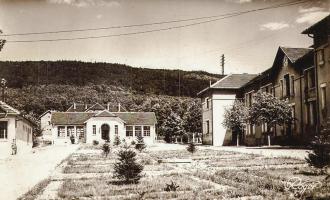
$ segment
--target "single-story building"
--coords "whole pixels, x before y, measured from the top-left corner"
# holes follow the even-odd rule
[[[91,144],[94,140],[100,142],[110,140],[112,143],[117,135],[122,140],[124,139],[128,142],[135,140],[138,135],[142,135],[146,144],[154,144],[156,137],[156,132],[155,127],[157,123],[155,113],[151,112],[111,112],[103,106],[99,104],[80,106],[74,104],[65,112],[58,112],[54,111],[45,113],[41,118],[45,125],[47,120],[51,127],[52,143],[57,144],[70,143],[70,137],[74,136],[76,142],[87,143]],[[82,108],[84,109],[77,109]]]
[[[13,142],[16,144],[18,153],[28,150],[32,149],[33,141],[33,128],[36,124],[34,122],[21,115],[19,111],[4,102],[0,101],[0,137],[1,157],[5,157],[11,154],[11,146]]]

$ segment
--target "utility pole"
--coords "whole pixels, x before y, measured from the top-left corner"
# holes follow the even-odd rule
[[[224,71],[225,61],[225,57],[223,53],[221,56],[221,63],[222,75],[224,75]]]
[[[180,69],[179,71],[179,98],[181,95],[181,82],[180,73]]]
[[[7,87],[6,88],[7,83],[6,79],[2,78],[0,82],[0,84],[2,91],[2,101],[5,102],[5,90]]]

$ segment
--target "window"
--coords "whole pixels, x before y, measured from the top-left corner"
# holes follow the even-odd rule
[[[65,137],[65,131],[66,133],[65,127],[66,126],[58,126],[58,137]]]
[[[208,110],[210,105],[209,104],[209,98],[205,98],[206,109],[207,108]]]
[[[144,126],[143,129],[143,135],[146,136],[150,136],[150,126]]]
[[[115,125],[115,134],[118,135],[118,125]]]
[[[305,84],[307,88],[314,88],[316,84],[315,77],[315,68],[310,68],[312,69],[309,69],[306,71],[305,72],[306,75]]]
[[[284,91],[283,84],[283,80],[280,80],[280,84],[281,94],[280,93],[281,97],[283,97]]]
[[[322,110],[326,108],[326,84],[321,84],[320,87],[321,101],[321,108]]]
[[[290,78],[289,74],[285,74],[287,75],[284,75],[284,81],[285,85],[283,86],[285,86],[284,93],[285,97],[291,96],[290,95]]]
[[[142,127],[140,126],[135,126],[135,136],[142,136]]]
[[[133,135],[133,126],[126,126],[126,136],[128,137],[132,137]]]
[[[295,92],[295,81],[294,76],[291,76],[291,86],[290,91],[292,96],[294,96]]]
[[[7,139],[8,136],[7,131],[7,122],[5,121],[0,121],[0,139]]]
[[[75,131],[74,126],[68,126],[67,129],[67,135],[68,137],[72,135],[74,136],[75,135]]]
[[[96,135],[96,125],[93,125],[93,135]]]
[[[318,50],[317,53],[317,62],[318,66],[320,66],[324,64],[324,50],[322,49],[320,50]]]
[[[206,122],[206,134],[209,134],[210,132],[210,124],[208,119]]]

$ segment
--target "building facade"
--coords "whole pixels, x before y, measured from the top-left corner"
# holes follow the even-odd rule
[[[235,75],[241,80],[229,81],[234,76],[229,75],[197,94],[203,101],[203,143],[218,146],[229,144],[236,140],[229,130],[226,130],[222,125],[224,109],[232,104],[236,98],[242,101],[249,107],[253,102],[253,95],[258,91],[269,93],[278,98],[287,101],[292,109],[293,123],[271,128],[264,124],[259,126],[248,123],[240,143],[247,145],[262,145],[267,144],[267,136],[271,135],[272,144],[289,145],[308,144],[312,138],[319,133],[322,124],[329,118],[330,98],[327,97],[330,92],[330,48],[329,44],[330,36],[330,15],[302,32],[313,38],[313,44],[312,48],[299,48],[279,47],[272,66],[265,71],[247,81],[245,74]],[[222,101],[215,101],[219,96]]]
[[[329,15],[304,31],[302,33],[307,35],[313,39],[314,59],[316,75],[316,88],[318,95],[317,104],[319,116],[318,121],[318,130],[320,127],[325,121],[329,117],[330,107],[330,100],[329,96],[330,92],[330,47],[329,43],[330,39],[330,15]]]
[[[1,156],[7,156],[11,154],[11,147],[12,143],[15,143],[17,147],[17,152],[19,153],[23,151],[30,150],[32,149],[33,141],[33,129],[36,124],[23,116],[22,116],[20,112],[4,102],[0,101],[0,140]]]
[[[59,144],[70,143],[70,137],[74,137],[76,143],[87,143],[91,144],[94,141],[102,142],[108,140],[113,141],[117,135],[122,140],[129,142],[134,141],[139,134],[143,137],[146,144],[150,145],[154,143],[156,138],[156,131],[155,127],[157,122],[154,112],[112,112],[107,109],[101,104],[87,105],[74,104],[65,112],[52,112],[46,113],[41,117],[41,121],[44,121],[44,124],[50,124],[51,128],[51,139],[54,144]]]

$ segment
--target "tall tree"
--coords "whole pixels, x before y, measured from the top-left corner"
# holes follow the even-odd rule
[[[170,142],[172,141],[173,137],[177,138],[178,136],[182,136],[184,132],[183,123],[183,122],[180,116],[174,112],[172,111],[169,116],[168,115],[164,122],[162,128],[165,134],[165,141],[169,143]]]
[[[255,124],[259,125],[263,124],[267,124],[267,127],[271,127],[275,128],[277,124],[278,125],[283,126],[291,124],[293,120],[291,107],[289,105],[287,101],[281,100],[271,94],[259,91],[253,95],[253,102],[249,110],[249,121],[251,124]],[[268,133],[268,145],[270,145],[270,133]]]
[[[236,100],[233,105],[232,107],[226,108],[225,109],[224,116],[224,120],[222,124],[227,128],[231,130],[232,130],[233,135],[235,135],[236,136],[237,146],[239,146],[239,139],[243,133],[248,115],[248,108],[240,101]]]
[[[193,137],[194,140],[194,136],[199,135],[202,131],[201,118],[202,120],[202,113],[201,108],[200,101],[194,100],[196,101],[190,100],[190,102],[186,111],[184,114],[183,119],[183,127],[186,133]]]

